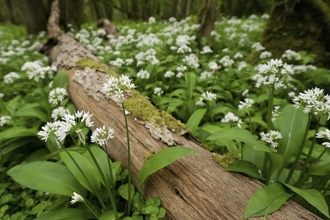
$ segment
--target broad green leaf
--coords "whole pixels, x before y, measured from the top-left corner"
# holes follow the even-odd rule
[[[242,160],[237,160],[230,164],[229,165],[226,169],[228,171],[234,172],[238,172],[246,174],[254,178],[262,180],[264,179],[260,174],[260,173],[257,167],[252,163],[248,161]]]
[[[196,74],[192,72],[185,72],[185,78],[187,85],[187,98],[190,100],[192,100],[193,91],[195,87],[196,81]]]
[[[5,143],[3,144],[5,145],[1,146],[1,151],[0,155],[3,156],[9,153],[22,146],[26,145],[26,144],[36,140],[35,138],[26,137],[24,138],[17,138],[11,139]],[[1,136],[1,132],[0,134]]]
[[[14,180],[20,184],[29,188],[42,191],[61,195],[72,196],[74,191],[82,195],[85,194],[85,189],[80,185],[67,167],[61,164],[45,161],[38,161],[34,162],[23,164],[18,165],[10,169],[7,173]]]
[[[95,194],[97,193],[97,192],[100,188],[100,181],[99,172],[88,159],[79,153],[72,151],[64,151],[60,153],[61,160],[62,159],[68,168],[78,181],[78,182],[91,192]],[[80,169],[76,166],[79,165]]]
[[[222,140],[226,140],[224,139],[231,140],[235,140],[240,141],[245,143],[251,148],[255,150],[263,151],[267,152],[271,152],[270,148],[264,145],[252,135],[249,131],[241,129],[233,128],[234,129],[229,129],[220,131],[213,134],[209,137],[206,139],[211,141]]]
[[[58,72],[57,72],[53,80],[53,84],[52,87],[53,89],[58,87],[61,88],[66,88],[67,86],[67,80],[68,76],[67,71],[63,70],[62,70]]]
[[[323,195],[317,190],[313,189],[300,189],[288,184],[283,183],[285,186],[300,196],[317,209],[323,214],[329,218],[329,211],[328,206],[325,200]]]
[[[293,195],[287,192],[286,192],[284,187],[279,183],[273,183],[257,190],[250,198],[245,209],[244,215],[244,219],[251,218],[249,217],[263,216],[267,214],[271,213],[279,209],[279,208]]]
[[[0,133],[0,142],[2,142],[9,139],[18,138],[23,138],[29,136],[37,136],[38,130],[36,129],[32,129],[24,127],[17,126],[19,127],[12,127],[5,130],[1,132]]]
[[[63,208],[58,210],[57,210],[46,213],[35,219],[36,220],[87,220],[88,218],[85,213],[84,210],[80,209],[68,208]]]
[[[277,173],[281,171],[282,169],[283,159],[283,155],[274,153],[272,152],[267,152],[267,160],[271,163],[269,164],[270,168],[268,170],[268,174],[270,177],[268,181],[271,182],[271,181],[276,182]],[[269,161],[268,159],[269,157]]]
[[[138,174],[137,179],[139,182],[139,187],[138,187],[140,190],[143,183],[147,177],[168,165],[181,158],[187,155],[192,154],[196,152],[196,150],[190,148],[180,147],[168,147],[158,152],[146,161],[145,163]]]
[[[321,176],[325,176],[330,173],[330,167],[328,163],[324,163],[326,164],[313,164],[307,169],[307,173],[311,175]]]
[[[100,175],[99,177],[101,181],[105,187],[110,187],[110,188],[114,187],[114,185],[116,181],[116,171],[113,167],[112,162],[110,158],[106,152],[99,147],[90,147],[90,151],[91,150],[99,165],[101,169],[101,171],[97,173]],[[91,156],[89,152],[85,152],[84,155],[95,167],[95,169],[98,169]],[[106,182],[104,182],[100,172],[104,172],[103,173],[106,179]],[[107,183],[109,184],[111,185],[107,185]],[[111,175],[112,172],[112,177]]]
[[[283,167],[286,167],[289,162],[296,156],[299,150],[299,146],[302,145],[304,132],[305,132],[308,120],[308,114],[304,113],[301,108],[298,109],[294,108],[292,104],[287,104],[283,109],[280,115],[274,122],[275,127],[281,132],[283,138],[279,141],[279,145],[278,152],[279,154],[283,155]]]
[[[127,200],[128,200],[128,190],[129,184],[127,183],[128,184],[124,184],[120,186],[119,185],[118,191],[119,195],[123,198]],[[131,188],[131,198],[133,198],[135,192],[135,188],[134,185],[131,184],[130,186]]]
[[[115,214],[114,210],[108,210],[104,212],[103,212],[99,218],[99,220],[115,220]],[[118,217],[120,217],[124,215],[124,213],[120,212],[119,214],[118,212]]]
[[[251,148],[247,146],[243,146],[242,151],[242,159],[246,161],[248,161],[254,164],[259,170],[264,171],[264,165],[265,155],[267,152],[256,150]]]
[[[42,110],[38,108],[31,108],[27,106],[23,106],[23,107],[19,109],[19,110],[15,112],[15,116],[16,116],[34,117],[40,119],[41,121],[46,122],[48,121],[48,117],[44,110]]]
[[[187,124],[188,127],[193,133],[197,131],[198,126],[203,118],[203,117],[207,111],[207,109],[201,108],[203,109],[199,109],[192,114],[188,120],[186,124]]]

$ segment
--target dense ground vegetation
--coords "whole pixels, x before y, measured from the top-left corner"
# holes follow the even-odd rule
[[[152,17],[146,22],[123,22],[118,24],[121,37],[105,36],[104,30],[98,30],[94,24],[86,25],[80,30],[71,29],[67,34],[74,37],[82,44],[97,54],[101,61],[116,68],[117,72],[132,79],[140,93],[151,98],[157,107],[170,113],[178,119],[187,124],[191,132],[210,150],[223,155],[234,155],[236,161],[229,165],[215,157],[222,164],[230,171],[245,173],[264,182],[267,186],[252,196],[244,215],[245,218],[257,215],[264,215],[275,210],[291,198],[324,218],[329,217],[328,205],[329,201],[328,163],[330,155],[327,150],[329,146],[330,132],[327,128],[330,109],[330,99],[327,93],[330,80],[329,70],[313,66],[314,55],[303,51],[293,51],[288,48],[278,60],[259,43],[263,27],[268,18],[266,14],[261,16],[252,15],[245,19],[231,18],[222,18],[218,21],[210,39],[203,39],[201,48],[197,48],[195,40],[195,32],[198,27],[192,17],[178,21],[174,18],[164,21],[157,21]],[[20,38],[21,29],[9,25],[1,29],[1,39],[0,76],[1,97],[0,104],[0,129],[2,177],[6,182],[1,193],[1,208],[3,219],[23,219],[57,207],[47,195],[22,188],[3,173],[20,162],[53,158],[48,154],[56,152],[50,143],[38,139],[38,132],[47,121],[58,119],[54,110],[59,108],[53,103],[49,103],[43,91],[48,94],[54,85],[48,85],[52,80],[53,69],[47,67],[47,59],[36,52],[36,43],[45,39],[44,33],[26,38]],[[30,75],[25,65],[27,61],[36,61],[50,77],[42,77],[38,81]],[[60,101],[72,114],[75,109],[66,97]],[[19,198],[23,208],[19,211],[9,205]],[[252,54],[258,57],[258,63],[253,65],[246,62]],[[265,192],[271,193],[274,198],[260,198]],[[52,82],[65,89],[64,83]],[[72,140],[65,142],[71,146],[80,146],[72,144]],[[11,196],[21,192],[21,197]],[[9,32],[18,33],[9,36]]]

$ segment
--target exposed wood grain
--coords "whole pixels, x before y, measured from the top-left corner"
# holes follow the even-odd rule
[[[146,181],[143,188],[144,197],[160,197],[167,212],[166,219],[183,220],[208,220],[243,219],[244,210],[248,200],[253,193],[263,185],[256,180],[238,174],[226,172],[222,167],[212,160],[211,153],[198,145],[195,141],[190,140],[169,130],[165,127],[157,128],[148,127],[146,123],[137,120],[129,115],[128,120],[131,142],[131,155],[133,184],[137,184],[136,177],[143,164],[145,159],[150,153],[160,151],[168,146],[166,139],[161,140],[157,137],[151,135],[152,129],[165,129],[164,132],[171,134],[172,141],[182,146],[196,149],[197,153],[184,157],[158,172],[150,176]],[[125,125],[122,111],[115,100],[105,99],[100,90],[108,75],[102,70],[98,70],[87,68],[79,69],[76,64],[77,60],[86,57],[96,60],[94,55],[78,44],[75,40],[64,34],[56,36],[59,43],[50,49],[48,53],[52,63],[60,69],[68,69],[68,90],[70,97],[78,109],[88,111],[93,114],[95,125],[92,129],[105,125],[115,129],[115,138],[108,142],[110,158],[122,161],[124,167],[127,167],[127,147]],[[321,219],[294,203],[290,201],[279,210],[267,216],[269,220]],[[49,31],[58,29],[48,27]],[[54,37],[53,33],[48,34]]]

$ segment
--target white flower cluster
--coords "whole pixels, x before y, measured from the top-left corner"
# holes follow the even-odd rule
[[[52,122],[47,122],[47,124],[41,128],[43,129],[37,133],[41,139],[42,140],[47,141],[50,136],[55,136],[56,140],[63,141],[67,135],[81,130],[81,128],[86,127],[91,127],[95,124],[94,123],[91,119],[92,115],[88,112],[80,111],[78,111],[73,114],[64,114],[61,118],[60,120]]]
[[[156,54],[157,52],[152,48],[151,48],[147,50],[148,51],[138,53],[135,57],[137,61],[137,66],[140,66],[145,64],[150,63],[153,65],[155,65],[159,64],[159,60],[157,59]]]
[[[194,54],[190,54],[189,56],[184,56],[186,57],[182,60],[184,64],[185,63],[188,66],[194,69],[196,69],[200,66],[198,62],[199,62],[199,61],[198,57]]]
[[[221,64],[225,67],[229,67],[233,65],[235,62],[235,61],[231,59],[228,55],[226,55],[220,59],[219,62]]]
[[[11,119],[11,116],[1,116],[0,119],[0,127],[3,127],[4,125],[9,123]]]
[[[37,83],[40,79],[44,79],[46,76],[47,73],[48,75],[48,76],[51,80],[53,77],[54,72],[58,69],[54,66],[50,67],[49,66],[43,67],[41,66],[40,62],[36,61],[34,62],[27,62],[23,65],[21,69],[22,71],[26,71],[29,79],[32,79],[36,81]]]
[[[292,60],[297,61],[301,60],[301,55],[298,53],[290,49],[286,50],[282,55],[282,58],[289,60]]]
[[[204,101],[210,101],[210,102],[214,100],[216,100],[216,94],[215,94],[207,91],[203,93],[200,98],[199,101],[198,100],[195,104],[198,106],[204,107],[205,105]]]
[[[107,140],[109,139],[113,139],[114,137],[113,135],[115,131],[114,130],[114,129],[110,127],[106,128],[105,126],[101,126],[103,127],[96,128],[93,132],[91,136],[91,142],[99,144],[100,146],[104,146],[105,145]]]
[[[158,96],[160,96],[165,92],[161,89],[163,88],[157,87],[155,88],[154,89],[154,94]]]
[[[103,86],[101,90],[108,98],[112,96],[113,95],[117,97],[121,100],[122,104],[124,101],[124,91],[127,90],[136,88],[136,87],[132,81],[128,76],[122,75],[121,75],[119,79],[115,77],[111,76],[108,80]]]
[[[68,97],[68,94],[66,90],[67,89],[57,87],[57,88],[54,89],[50,91],[49,96],[49,103],[57,105],[58,104],[62,102],[67,95]]]
[[[254,104],[254,100],[250,98],[245,98],[244,101],[240,101],[239,103],[240,103],[238,106],[239,109],[244,109],[249,110],[252,106]]]
[[[265,142],[270,144],[273,148],[277,148],[279,143],[275,142],[275,140],[279,140],[282,139],[282,134],[278,131],[272,130],[271,129],[269,133],[267,133],[261,132],[260,134],[261,140]]]
[[[305,113],[312,113],[316,115],[328,115],[328,121],[330,118],[330,97],[328,94],[324,94],[324,90],[316,87],[315,88],[306,90],[306,91],[299,93],[299,95],[294,97],[293,100],[294,105],[296,108],[303,107]]]
[[[281,88],[285,88],[288,86],[283,83],[287,83],[292,79],[291,75],[294,73],[291,65],[289,65],[278,59],[272,59],[266,64],[264,64],[258,65],[258,74],[254,75],[252,79],[257,81],[255,86],[258,88],[262,85],[267,85],[265,86],[273,85],[276,89]]]
[[[149,79],[150,77],[150,73],[147,71],[143,69],[141,69],[137,74],[137,78],[145,79]]]
[[[14,79],[18,79],[21,77],[15,72],[11,72],[7,74],[4,76],[4,82],[5,84],[9,84],[14,82]]]
[[[237,125],[240,129],[241,127],[242,120],[238,117],[238,116],[231,112],[228,112],[225,116],[221,121],[221,122],[226,123],[237,123]]]
[[[328,140],[330,140],[330,130],[328,129],[324,130],[326,131],[320,131],[316,134],[316,138],[324,138]],[[328,148],[330,148],[330,142],[324,142],[321,144]]]

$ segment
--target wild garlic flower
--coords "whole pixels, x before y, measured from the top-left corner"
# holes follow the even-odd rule
[[[69,114],[70,112],[69,110],[64,108],[63,106],[59,106],[59,107],[53,109],[51,114],[51,118],[55,119],[53,120],[55,121],[59,119],[65,115],[65,114]]]
[[[58,88],[60,87],[56,88],[50,91],[49,96],[49,103],[54,104],[56,105],[61,103],[68,94],[66,90],[67,89],[62,88]]]
[[[226,55],[220,59],[219,62],[221,64],[225,67],[229,67],[233,65],[235,62],[235,61],[231,59],[228,55]]]
[[[137,77],[143,79],[149,79],[150,77],[150,73],[147,71],[143,69],[142,69],[137,73]]]
[[[260,59],[267,59],[271,58],[272,54],[272,53],[267,51],[263,51],[259,56]]]
[[[261,132],[260,134],[261,140],[265,142],[270,144],[273,148],[277,148],[279,143],[275,142],[275,140],[279,140],[282,139],[282,134],[278,131],[272,130],[271,129],[269,133],[267,133]]]
[[[148,22],[148,24],[152,24],[156,23],[156,19],[153,17],[149,17]]]
[[[36,81],[37,82],[41,79],[47,78],[46,77],[46,73],[50,79],[53,78],[53,73],[58,69],[54,66],[50,67],[49,66],[45,67],[42,67],[40,63],[41,62],[36,61],[34,62],[27,62],[23,65],[21,69],[22,71],[26,71],[27,74],[29,79],[32,79]]]
[[[210,69],[214,71],[215,70],[219,69],[219,65],[215,62],[213,61],[209,63],[208,66]]]
[[[216,94],[215,94],[207,91],[203,93],[199,99],[200,100],[196,102],[195,105],[202,107],[206,106],[205,105],[204,101],[206,101],[213,102],[211,101],[216,100]]]
[[[212,49],[208,46],[204,46],[201,52],[200,53],[202,54],[213,53]]]
[[[247,67],[247,63],[245,61],[241,61],[239,64],[237,69],[240,71],[246,67]]]
[[[14,82],[14,79],[18,79],[21,77],[15,72],[11,72],[7,74],[4,76],[4,82],[5,84],[9,84]]]
[[[274,106],[272,113],[272,120],[273,122],[277,119],[275,118],[278,118],[280,114],[280,106]]]
[[[330,97],[328,94],[324,95],[324,90],[316,87],[315,88],[306,90],[293,98],[294,107],[296,108],[303,107],[304,109],[303,111],[306,113],[311,113],[317,115],[324,115],[322,114],[328,115],[328,121],[330,118]]]
[[[113,95],[117,97],[122,101],[120,102],[124,102],[124,91],[136,88],[136,87],[132,81],[128,76],[122,75],[121,75],[119,79],[115,77],[111,76],[108,80],[103,86],[101,90],[108,98],[112,96]]]
[[[115,131],[114,130],[114,129],[110,127],[107,128],[104,126],[97,128],[92,132],[91,138],[91,142],[99,144],[100,146],[104,146],[105,145],[107,140],[109,139],[113,139],[114,137],[113,135]]]
[[[70,203],[73,204],[77,202],[84,202],[84,198],[82,196],[75,192],[73,192],[73,196],[71,196],[71,200]]]
[[[221,121],[221,122],[226,123],[237,123],[237,125],[240,129],[241,127],[242,120],[238,117],[238,116],[231,112],[228,112],[225,116]]]
[[[110,65],[115,66],[120,68],[121,66],[125,64],[125,61],[123,59],[119,58],[115,59],[117,60],[111,60],[109,63]]]
[[[239,109],[244,109],[249,110],[252,106],[254,104],[254,100],[250,98],[245,98],[244,101],[240,101],[239,103],[240,103],[238,106]]]
[[[200,66],[198,62],[199,62],[199,61],[198,57],[194,54],[190,54],[189,56],[184,56],[186,57],[182,60],[184,64],[185,63],[188,66],[194,69],[196,69]]]
[[[1,100],[4,96],[4,94],[2,93],[0,93],[0,98]]]
[[[210,78],[213,74],[213,72],[203,71],[200,76],[201,80],[202,79]]]
[[[170,78],[171,77],[175,75],[176,74],[172,71],[166,71],[164,75],[164,77]]]
[[[154,94],[158,96],[160,96],[165,92],[161,89],[163,88],[157,87],[155,88],[154,89]]]
[[[238,52],[234,55],[234,59],[242,59],[244,57],[242,53]]]
[[[285,51],[283,55],[282,53],[282,58],[286,58],[288,60],[293,60],[297,61],[301,60],[301,55],[298,53],[290,49],[289,49]]]
[[[177,78],[180,78],[184,76],[185,75],[181,72],[178,72],[176,75]]]
[[[316,138],[324,138],[328,140],[330,140],[330,130],[328,129],[324,130],[326,131],[320,131],[316,134]],[[321,144],[328,148],[330,148],[330,142],[324,142]]]
[[[258,88],[263,85],[270,86],[268,85],[273,85],[275,89],[281,88],[285,88],[288,87],[283,83],[288,83],[292,79],[291,75],[293,74],[293,67],[277,59],[272,59],[266,64],[262,64],[257,67],[258,69],[258,73],[251,78],[256,81],[256,85],[254,86]]]
[[[257,50],[255,51],[260,51],[265,50],[265,46],[264,48],[260,43],[261,42],[258,42],[254,43],[251,47],[251,48]]]
[[[44,126],[42,126],[42,130],[38,132],[38,135],[42,141],[43,139],[46,142],[49,138],[51,136],[55,136],[57,139],[56,132],[59,128],[61,124],[60,121],[55,121],[53,122],[46,122],[48,123]]]
[[[11,116],[1,116],[0,119],[0,127],[3,127],[4,125],[9,123],[11,119]]]

